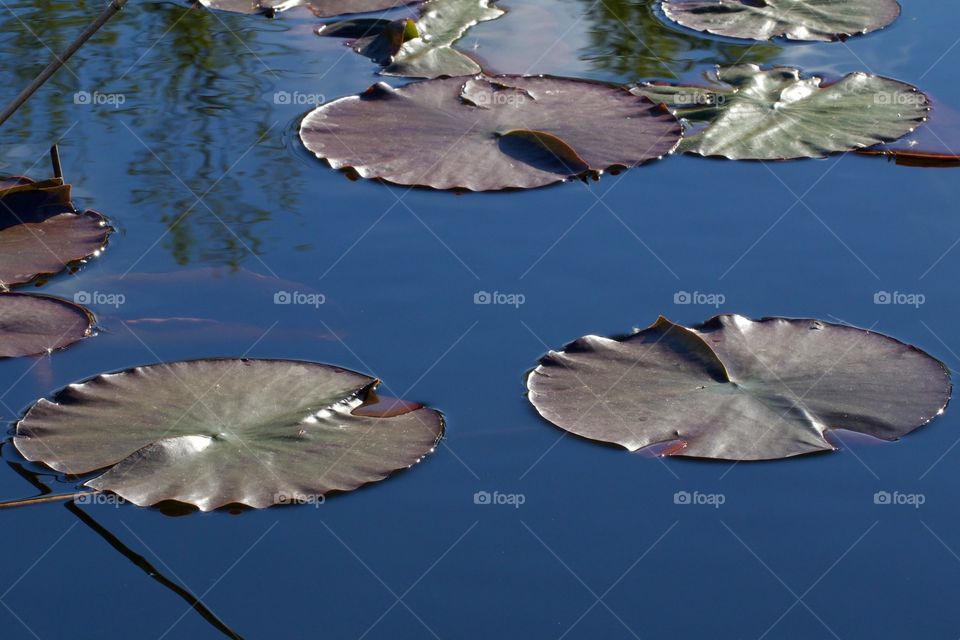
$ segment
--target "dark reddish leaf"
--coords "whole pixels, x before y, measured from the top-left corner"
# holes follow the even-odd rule
[[[661,317],[654,325],[620,340],[588,335],[544,357],[528,378],[529,399],[542,416],[562,429],[590,439],[619,444],[632,451],[655,444],[674,443],[664,454],[739,460],[771,459],[834,449],[824,436],[829,429],[845,429],[889,441],[904,436],[941,414],[951,395],[950,377],[945,365],[916,348],[868,330],[813,320],[771,318],[755,321],[736,315],[722,315],[689,329]]]
[[[47,353],[67,346],[90,335],[92,324],[92,315],[82,307],[59,299],[45,296],[3,292],[0,296],[0,357],[17,357]]]
[[[439,189],[463,188],[477,191],[537,187],[572,178],[586,171],[599,172],[615,166],[632,167],[668,154],[680,140],[681,128],[676,118],[654,103],[616,87],[586,81],[540,76],[477,76],[439,79],[413,83],[396,90],[382,83],[375,85],[361,95],[337,99],[314,110],[304,118],[299,133],[306,147],[336,169],[352,169],[365,178],[379,178],[399,184],[428,186]]]

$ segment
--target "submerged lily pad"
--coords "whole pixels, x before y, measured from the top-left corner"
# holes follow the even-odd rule
[[[0,358],[18,357],[48,353],[68,346],[90,335],[92,328],[92,315],[84,308],[60,299],[45,296],[3,292],[0,296]]]
[[[201,4],[209,8],[246,14],[263,13],[271,14],[299,6],[307,6],[317,17],[331,17],[348,14],[374,12],[381,12],[412,3],[417,0],[199,0]]]
[[[913,86],[897,81],[864,73],[852,73],[835,83],[823,85],[820,77],[801,78],[798,70],[779,67],[764,70],[755,65],[740,65],[718,69],[710,87],[645,84],[631,89],[635,93],[665,105],[691,125],[678,150],[709,156],[722,156],[727,158],[767,160],[823,157],[831,153],[856,150],[897,139],[911,132],[924,122],[930,109],[926,97]]]
[[[618,444],[632,451],[659,443],[676,443],[665,455],[741,460],[772,459],[834,449],[824,436],[829,429],[844,429],[892,441],[926,424],[944,410],[952,391],[947,367],[922,351],[885,336],[864,329],[812,320],[771,318],[755,321],[736,315],[722,315],[689,329],[661,318],[651,326],[619,340],[590,335],[577,340],[559,352],[550,352],[528,378],[529,399],[543,417],[565,430],[590,439]]]
[[[69,213],[60,213],[41,222],[20,224],[0,230],[0,287],[29,282],[38,276],[58,273],[70,264],[93,256],[103,249],[112,230],[102,215],[92,210],[81,214]]]
[[[728,37],[763,40],[781,37],[794,40],[811,41],[835,41],[885,28],[900,15],[900,6],[896,0],[662,0],[663,11],[668,18],[688,28]]]
[[[395,90],[381,82],[360,95],[341,98],[316,108],[301,122],[300,137],[307,148],[336,169],[353,168],[363,177],[383,179],[398,184],[427,186],[439,189],[463,188],[476,191],[538,187],[615,166],[632,167],[668,154],[680,140],[681,128],[676,118],[662,108],[619,88],[592,82],[541,76],[478,76],[470,78],[446,78],[416,82]]]
[[[18,423],[14,445],[27,460],[42,462],[60,472],[77,475],[106,470],[84,484],[89,488],[112,492],[142,507],[169,500],[195,505],[204,512],[233,503],[262,508],[277,504],[313,499],[332,491],[348,491],[415,464],[432,451],[444,431],[441,414],[418,405],[407,405],[401,411],[363,410],[376,402],[374,378],[325,364],[288,360],[218,359],[175,362],[134,368],[71,385],[50,400],[40,399]]]
[[[319,28],[318,33],[324,36],[348,37],[359,27],[364,28],[363,35],[351,44],[352,48],[385,67],[381,73],[385,75],[421,78],[474,75],[482,71],[481,67],[470,57],[451,47],[472,25],[500,17],[505,11],[490,5],[489,0],[429,0],[421,6],[419,16],[415,22],[408,19],[393,21],[369,21],[363,25],[353,21],[346,25],[330,25]]]

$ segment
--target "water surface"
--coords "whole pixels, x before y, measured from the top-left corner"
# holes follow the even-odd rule
[[[679,638],[956,638],[960,626],[960,551],[959,414],[954,410],[897,444],[850,441],[841,452],[770,463],[736,464],[656,459],[566,436],[539,418],[524,398],[524,374],[544,352],[585,334],[617,335],[666,315],[682,323],[701,322],[718,311],[842,320],[914,343],[957,368],[960,350],[954,320],[960,312],[958,182],[954,171],[912,169],[853,155],[789,163],[736,163],[677,157],[604,179],[517,193],[454,195],[345,179],[299,149],[295,128],[312,101],[356,93],[379,79],[372,64],[336,40],[314,37],[312,15],[296,10],[275,19],[208,12],[177,3],[136,1],[121,13],[0,131],[3,170],[46,177],[46,148],[56,140],[79,204],[104,212],[119,230],[104,255],[75,274],[54,278],[41,291],[70,298],[79,292],[123,294],[124,305],[94,304],[100,335],[51,358],[0,361],[0,407],[10,425],[32,401],[64,385],[106,371],[165,360],[215,356],[292,357],[334,363],[384,379],[385,392],[440,408],[448,420],[448,435],[435,454],[411,471],[322,505],[172,518],[155,509],[93,505],[79,507],[171,580],[200,595],[213,612],[244,637],[311,638]],[[950,3],[906,0],[902,18],[883,32],[837,44],[742,44],[665,25],[646,1],[509,0],[507,17],[472,29],[461,44],[495,71],[562,74],[618,82],[699,78],[719,63],[789,64],[832,77],[862,69],[917,84],[945,105],[959,106],[960,12]],[[104,637],[215,638],[221,633],[61,504],[3,513],[7,553],[0,572],[2,638]],[[1,79],[10,97],[102,9],[99,1],[10,0],[0,32]],[[0,499],[31,496],[36,490],[10,465],[0,476]],[[924,294],[922,307],[873,304],[880,291]],[[924,495],[921,508],[874,504],[879,491]],[[324,294],[323,306],[273,304],[280,291]],[[475,305],[481,291],[523,294],[523,306]],[[677,491],[724,496],[721,507],[674,504]],[[722,294],[723,306],[674,304],[677,292]],[[474,504],[481,491],[523,495],[522,506]],[[124,97],[96,105],[74,103],[80,91]]]

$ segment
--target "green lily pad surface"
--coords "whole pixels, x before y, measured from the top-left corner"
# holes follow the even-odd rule
[[[767,160],[823,157],[831,153],[857,150],[898,139],[924,123],[930,109],[926,97],[913,86],[894,80],[859,72],[850,74],[833,84],[826,84],[817,76],[802,78],[798,70],[782,67],[762,69],[753,64],[718,69],[709,87],[646,84],[633,88],[633,92],[665,105],[675,114],[691,123],[678,151],[737,159]]]
[[[429,0],[420,7],[419,16],[416,21],[405,19],[394,21],[350,21],[344,24],[325,25],[318,30],[319,35],[328,36],[348,37],[360,27],[363,35],[350,44],[354,49],[384,66],[383,75],[423,78],[474,75],[482,71],[480,65],[468,56],[451,47],[471,27],[480,22],[496,19],[504,14],[503,10],[490,5],[489,0]]]
[[[169,500],[194,505],[205,512],[231,503],[261,508],[276,504],[314,500],[332,491],[349,491],[416,463],[433,450],[444,430],[440,413],[414,404],[392,412],[363,410],[376,399],[373,390],[379,380],[325,364],[284,360],[222,359],[175,362],[139,367],[70,385],[50,400],[40,399],[18,423],[14,443],[25,459],[42,462],[60,472],[77,475],[103,471],[84,486],[114,493],[142,507]]]

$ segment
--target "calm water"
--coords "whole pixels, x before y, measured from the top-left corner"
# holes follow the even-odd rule
[[[960,635],[960,470],[960,413],[956,409],[897,444],[851,441],[838,453],[771,463],[735,464],[656,459],[568,437],[539,418],[524,398],[524,374],[543,352],[587,333],[614,334],[651,323],[660,313],[688,324],[715,314],[713,306],[673,304],[679,291],[722,294],[722,311],[838,319],[893,335],[960,367],[958,172],[907,168],[857,156],[767,165],[674,158],[587,185],[574,183],[524,193],[456,195],[349,181],[299,150],[295,129],[310,100],[356,93],[377,80],[372,64],[334,40],[314,37],[315,18],[300,10],[272,19],[205,12],[176,3],[135,0],[0,131],[3,171],[47,176],[46,148],[57,140],[79,204],[105,212],[118,229],[102,259],[42,286],[45,292],[71,298],[77,293],[123,294],[124,305],[94,304],[100,335],[51,358],[0,361],[0,409],[11,424],[32,401],[66,384],[108,370],[164,360],[210,356],[292,357],[333,363],[381,377],[386,391],[442,409],[448,419],[448,435],[435,454],[411,471],[322,505],[172,518],[150,508],[80,506],[103,530],[59,504],[37,506],[0,514],[7,550],[0,568],[0,637],[7,638],[217,638],[221,633],[131,560],[138,553],[168,579],[196,593],[229,626],[249,638],[703,638],[954,638]],[[903,18],[883,32],[843,44],[745,46],[660,25],[645,1],[514,0],[506,18],[474,28],[462,42],[497,72],[548,72],[624,82],[697,77],[718,62],[784,63],[833,76],[861,69],[915,83],[943,104],[959,107],[960,10],[943,0],[904,0]],[[61,50],[103,6],[99,1],[10,0],[0,30],[0,72],[7,100],[36,73],[51,49]],[[0,500],[34,495],[36,490],[12,463],[0,475]],[[325,294],[322,307],[273,305],[277,291]],[[473,305],[478,291],[523,294],[521,307]],[[873,304],[877,291],[924,294],[921,307]],[[923,494],[921,507],[874,504],[877,491]],[[720,508],[673,504],[677,491],[722,495]],[[522,495],[522,507],[473,504],[478,491]],[[78,90],[106,96],[98,106],[73,104]]]

